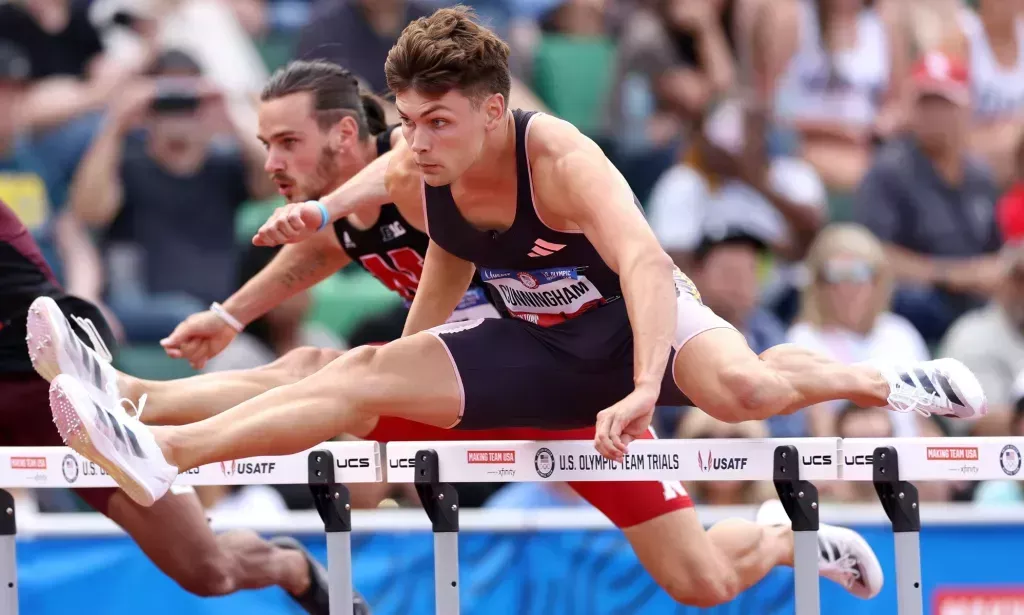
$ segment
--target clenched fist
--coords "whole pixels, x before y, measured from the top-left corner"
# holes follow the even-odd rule
[[[253,245],[271,247],[286,244],[300,242],[314,235],[326,224],[328,215],[325,207],[318,201],[307,201],[300,203],[292,203],[276,209],[270,218],[259,230],[253,239]]]
[[[187,360],[194,369],[201,370],[208,361],[226,348],[237,335],[236,331],[212,311],[204,311],[191,316],[177,326],[169,336],[160,342],[166,353],[172,358]]]

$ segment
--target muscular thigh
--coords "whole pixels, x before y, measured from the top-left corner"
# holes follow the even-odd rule
[[[445,347],[438,339],[426,333],[420,333],[377,347],[365,346],[349,351],[318,372],[315,377],[322,385],[355,403],[354,407],[368,417],[385,416],[401,418],[438,427],[449,428],[457,422],[462,409],[462,395],[457,373]]]
[[[143,552],[166,574],[176,579],[187,572],[191,566],[198,565],[201,558],[217,552],[216,538],[209,526],[202,505],[194,492],[177,494],[169,493],[150,507],[139,506],[121,491],[117,491],[111,498],[105,514],[127,532],[135,541]]]
[[[655,581],[662,587],[671,592],[690,585],[693,581],[706,577],[708,571],[720,569],[722,563],[714,559],[719,551],[712,544],[693,507],[673,511],[631,527],[624,528],[623,533],[629,541],[638,559]]]

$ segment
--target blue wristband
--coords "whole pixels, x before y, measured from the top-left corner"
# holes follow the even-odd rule
[[[318,232],[326,227],[330,219],[329,214],[327,209],[323,203],[319,201],[315,201],[321,212],[322,216],[322,220],[317,230]]]

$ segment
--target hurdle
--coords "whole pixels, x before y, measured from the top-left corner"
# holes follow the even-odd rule
[[[291,455],[254,457],[206,465],[181,473],[175,482],[176,486],[277,484],[308,484],[324,527],[327,545],[330,615],[353,615],[352,563],[351,558],[351,508],[348,489],[341,483],[381,482],[382,476],[380,448],[376,442],[354,441],[350,442],[326,442],[312,449]],[[24,488],[93,488],[116,487],[116,483],[99,466],[66,447],[0,447],[0,585],[0,614],[18,615],[18,598],[16,552],[16,512],[13,496],[3,489]]]
[[[389,482],[416,483],[422,502],[433,523],[438,512],[439,494],[454,492],[454,482],[593,481],[772,481],[789,517],[794,534],[794,591],[797,615],[820,614],[817,534],[820,508],[814,481],[829,480],[871,481],[894,532],[898,615],[923,615],[920,558],[920,505],[913,481],[1021,480],[1021,454],[1024,438],[986,438],[841,439],[837,438],[693,440],[634,440],[623,463],[613,463],[596,454],[592,441],[437,442],[392,442],[386,448]],[[444,510],[447,518],[441,526],[434,522],[436,614],[458,614],[458,599],[450,596],[458,581],[458,506]]]
[[[814,615],[821,612],[818,587],[817,492],[810,480],[839,480],[839,437],[765,440],[736,439],[722,440],[635,440],[621,463],[612,462],[597,454],[591,441],[524,441],[440,442],[429,446],[421,442],[393,442],[386,445],[387,482],[414,483],[423,506],[433,525],[435,552],[435,612],[439,615],[458,615],[458,504],[454,483],[476,482],[655,481],[773,481],[795,530],[795,569],[796,615]]]
[[[915,481],[1021,480],[1023,438],[944,438],[856,439],[823,438],[696,440],[642,440],[631,443],[629,453],[621,463],[611,462],[597,454],[591,441],[530,441],[394,442],[387,445],[383,463],[377,442],[329,442],[294,455],[258,457],[204,466],[179,475],[177,485],[309,484],[326,534],[331,606],[330,615],[352,614],[351,508],[344,483],[380,482],[386,466],[388,483],[414,483],[434,535],[436,613],[446,615],[459,614],[459,575],[458,548],[460,513],[455,483],[471,482],[659,481],[682,497],[674,481],[772,481],[794,529],[794,591],[797,615],[820,614],[817,559],[820,504],[815,481],[871,481],[894,532],[898,615],[923,615],[920,550],[920,506]],[[13,497],[3,488],[68,488],[111,487],[115,484],[98,466],[65,447],[0,448],[0,614],[18,614],[15,549],[16,517]]]

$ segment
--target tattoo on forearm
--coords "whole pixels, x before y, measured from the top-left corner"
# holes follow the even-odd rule
[[[325,252],[319,250],[310,255],[310,258],[296,263],[282,274],[281,280],[284,286],[290,289],[302,284],[306,282],[312,276],[316,275],[327,263],[327,256]]]

